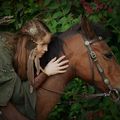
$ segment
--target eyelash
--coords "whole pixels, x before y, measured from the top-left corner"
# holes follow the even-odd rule
[[[104,55],[107,59],[111,59],[113,57],[113,53],[111,52],[107,52],[109,53],[105,53]]]

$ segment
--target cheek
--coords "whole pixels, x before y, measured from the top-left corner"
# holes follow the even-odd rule
[[[37,46],[37,50],[36,52],[38,55],[41,51],[42,53],[42,46]]]
[[[42,50],[42,46],[40,44],[38,47],[37,45],[37,50],[40,51]]]

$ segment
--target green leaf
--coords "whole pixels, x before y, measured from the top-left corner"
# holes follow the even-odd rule
[[[64,14],[60,11],[56,12],[55,12],[52,17],[53,19],[62,17],[63,15]]]
[[[70,12],[71,6],[72,5],[67,5],[63,7],[63,9],[64,15],[68,14]]]
[[[48,6],[52,1],[53,0],[44,0],[43,6]]]
[[[55,2],[51,2],[49,5],[49,9],[55,9],[59,8],[59,4]]]

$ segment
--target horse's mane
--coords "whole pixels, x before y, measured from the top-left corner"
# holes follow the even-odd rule
[[[59,35],[56,34],[58,33],[54,34],[52,38],[51,37],[51,41],[49,45],[48,46],[48,50],[43,56],[40,61],[41,62],[41,66],[44,67],[51,59],[55,57],[59,57],[60,52],[63,51],[63,39],[61,39],[60,40]]]
[[[76,34],[81,32],[81,24],[79,23],[80,24],[76,24],[74,25],[70,28],[64,32],[59,33],[55,33],[52,38],[51,42],[48,47],[48,53],[47,51],[43,57],[42,57],[41,61],[41,65],[44,67],[51,59],[55,57],[59,57],[60,53],[62,52],[64,53],[63,47],[64,41],[66,37],[69,37]],[[91,25],[93,30],[94,30],[97,36],[101,36],[105,39],[110,36],[109,32],[106,32],[104,26],[99,24],[96,24],[92,23]]]

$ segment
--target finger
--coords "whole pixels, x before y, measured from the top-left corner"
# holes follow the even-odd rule
[[[64,73],[68,70],[61,70],[63,71],[59,71],[58,73]]]
[[[66,66],[59,67],[59,70],[62,70],[68,68],[69,65],[64,65]]]
[[[63,60],[65,61],[61,61],[61,62],[57,64],[60,66],[61,66],[65,64],[69,63],[69,60]]]
[[[55,62],[56,58],[55,56],[50,62]]]
[[[55,61],[58,63],[66,57],[64,56],[62,56]]]

